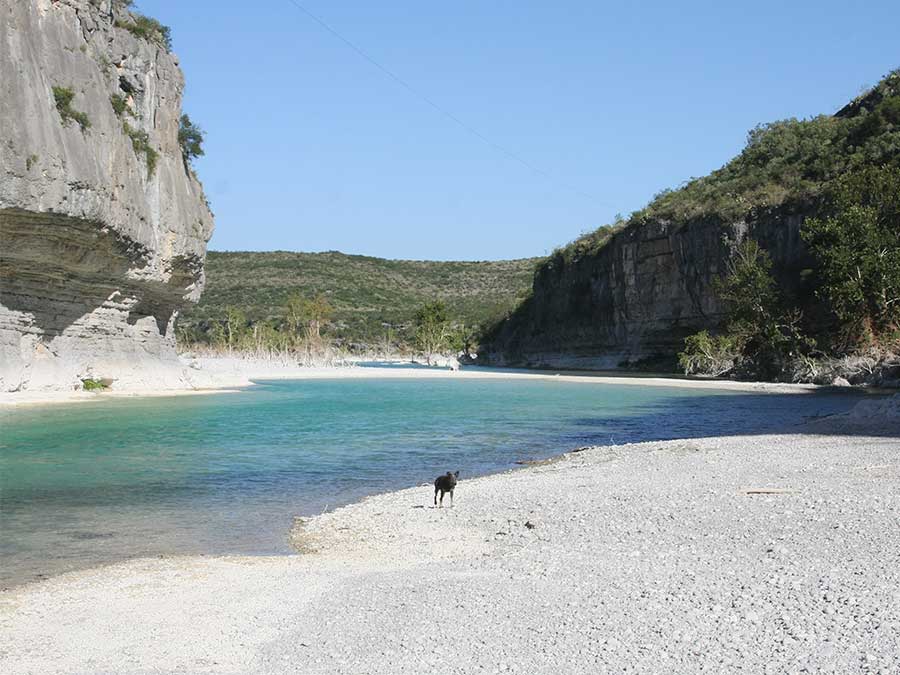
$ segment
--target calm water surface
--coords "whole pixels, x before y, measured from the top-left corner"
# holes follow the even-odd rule
[[[461,470],[462,478],[507,469],[520,460],[546,457],[585,444],[673,438],[791,428],[807,417],[847,410],[856,401],[853,395],[769,395],[675,388],[519,380],[369,379],[268,382],[236,394],[143,399],[114,399],[75,405],[0,410],[0,587],[124,558],[179,553],[276,553],[289,551],[287,536],[294,516],[321,512],[370,494],[429,481],[447,470]],[[423,504],[432,497],[424,488]]]

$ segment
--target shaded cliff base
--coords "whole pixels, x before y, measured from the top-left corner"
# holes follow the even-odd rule
[[[898,605],[900,532],[895,525],[900,498],[893,486],[900,480],[899,437],[798,433],[677,440],[593,448],[522,470],[459,482],[453,508],[432,509],[430,484],[380,496],[298,523],[294,537],[304,554],[296,556],[145,559],[62,576],[0,594],[0,667],[6,672],[132,671],[233,673],[460,672],[691,672],[708,671],[886,673],[900,671],[900,615]]]
[[[477,361],[480,365],[495,367],[510,367],[544,369],[560,369],[594,371],[651,372],[675,374],[676,358],[671,356],[642,354],[636,357],[630,352],[623,350],[602,350],[581,352],[544,350],[534,352],[505,354],[500,352],[480,354]]]
[[[900,389],[900,354],[893,351],[872,349],[844,356],[822,356],[818,358],[797,358],[790,381],[795,384],[804,384],[826,386],[853,386],[890,389]],[[478,360],[484,365],[498,367],[530,368],[542,370],[557,369],[592,371],[613,371],[625,374],[652,373],[673,378],[682,376],[677,367],[677,358],[670,354],[655,353],[635,355],[626,351],[579,354],[575,353],[547,351],[513,355],[487,354]]]
[[[0,209],[0,239],[4,244],[0,254],[0,392],[27,389],[72,389],[91,377],[119,379],[140,386],[140,379],[158,371],[160,376],[157,387],[177,387],[177,379],[169,372],[175,361],[174,330],[175,314],[193,288],[201,259],[189,262],[182,257],[171,258],[163,266],[148,249],[133,239],[93,221],[54,214],[29,212],[18,209]]]

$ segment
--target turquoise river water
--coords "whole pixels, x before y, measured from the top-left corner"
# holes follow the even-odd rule
[[[792,429],[806,418],[846,410],[856,401],[850,394],[810,395],[749,394],[698,389],[536,380],[484,379],[373,379],[266,382],[238,393],[142,399],[106,399],[88,403],[0,410],[0,587],[7,587],[62,572],[137,556],[228,553],[265,554],[289,552],[288,536],[294,516],[317,513],[374,493],[427,482],[447,470],[461,470],[457,501],[465,500],[465,478],[513,468],[517,461],[547,457],[582,445]],[[422,504],[431,500],[431,490],[423,487]]]

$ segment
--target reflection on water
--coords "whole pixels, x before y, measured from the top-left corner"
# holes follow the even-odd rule
[[[237,394],[105,401],[75,405],[0,411],[0,587],[126,557],[184,553],[287,553],[287,535],[293,516],[316,513],[380,491],[426,482],[451,468],[469,476],[511,468],[516,460],[542,458],[580,445],[754,431],[761,424],[772,430],[786,429],[808,417],[846,410],[855,402],[852,395],[761,395],[705,390],[527,380],[352,380],[272,382]]]

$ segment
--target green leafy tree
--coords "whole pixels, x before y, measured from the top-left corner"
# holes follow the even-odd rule
[[[438,300],[424,304],[415,314],[415,344],[420,351],[425,354],[430,362],[430,355],[439,353],[447,347],[450,336],[450,324],[446,306],[442,301]]]
[[[280,331],[269,321],[260,321],[253,324],[251,340],[252,347],[258,354],[273,350],[283,350],[288,347],[287,340],[287,335]]]
[[[456,352],[462,352],[468,356],[476,349],[478,334],[477,327],[472,326],[461,323],[452,328],[448,344],[451,349]]]
[[[772,264],[769,255],[753,239],[746,239],[734,248],[725,277],[714,281],[713,288],[718,297],[727,304],[729,320],[734,327],[739,328],[741,332],[759,332],[766,323],[771,320],[773,311],[779,303],[778,294],[774,280],[771,275]]]
[[[179,142],[185,162],[190,162],[197,157],[204,156],[203,143],[205,139],[205,134],[199,126],[193,123],[187,114],[182,114],[180,118],[178,137]]]
[[[208,337],[210,344],[217,348],[221,349],[227,346],[228,338],[223,324],[218,321],[214,321],[211,325],[208,331]]]
[[[224,328],[226,344],[229,349],[239,348],[247,328],[248,323],[246,315],[241,309],[232,306],[226,307],[225,323]]]
[[[285,305],[285,323],[288,330],[295,340],[300,338],[303,327],[306,320],[306,301],[299,293],[294,293],[289,296]]]
[[[319,339],[322,327],[328,322],[333,314],[334,310],[330,303],[325,295],[320,293],[315,296],[307,305],[309,336],[314,339]]]
[[[879,335],[896,331],[900,323],[900,169],[884,167],[867,169],[847,175],[837,180],[829,192],[823,217],[809,219],[804,223],[802,234],[819,261],[822,281],[822,293],[846,328],[857,337],[869,335],[877,339]]]
[[[732,372],[766,378],[776,378],[784,374],[791,361],[811,349],[815,344],[800,332],[800,313],[785,308],[771,271],[772,264],[769,255],[753,239],[746,239],[735,247],[725,277],[714,282],[714,291],[727,307],[728,321],[725,333],[714,338],[704,331],[686,338],[684,351],[679,354],[679,362],[687,374],[698,373],[713,375],[724,375]]]
[[[285,323],[288,329],[296,338],[300,338],[303,332],[308,339],[316,341],[321,338],[321,331],[324,326],[332,317],[334,310],[327,298],[324,294],[318,294],[312,299],[307,299],[298,293],[294,293],[289,296],[285,306]]]

